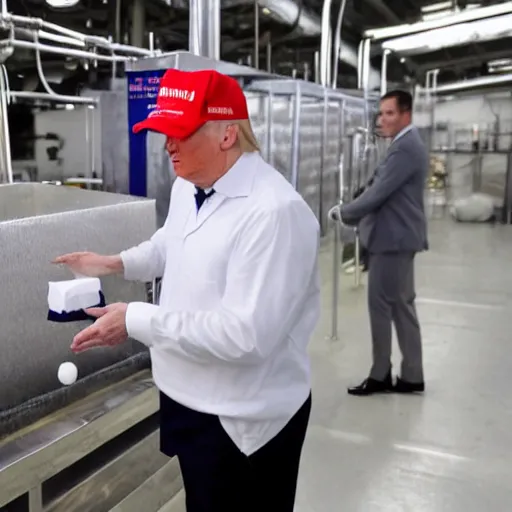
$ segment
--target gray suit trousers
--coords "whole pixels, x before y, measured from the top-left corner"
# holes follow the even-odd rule
[[[415,253],[395,253],[371,254],[369,265],[368,292],[368,305],[370,318],[373,352],[373,364],[370,377],[383,381],[391,369],[392,327],[394,323],[400,349],[402,354],[401,378],[409,382],[416,383],[423,382],[422,347],[421,332],[415,306],[415,300],[414,265]]]

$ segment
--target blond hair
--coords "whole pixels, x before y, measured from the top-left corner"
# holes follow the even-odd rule
[[[239,127],[238,134],[238,139],[241,151],[244,153],[259,152],[260,150],[259,144],[253,130],[249,119],[243,119],[245,120],[240,120],[235,123]]]
[[[233,125],[238,127],[237,133],[238,135],[238,144],[242,153],[260,152],[260,147],[253,130],[249,119],[231,121],[226,120],[218,121],[210,121],[206,123],[207,129],[212,129],[216,131],[220,130],[221,131],[225,130],[228,126]]]

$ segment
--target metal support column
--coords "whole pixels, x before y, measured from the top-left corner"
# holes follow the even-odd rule
[[[220,0],[190,0],[189,5],[189,51],[193,54],[211,58],[216,60],[220,60],[220,44],[221,40],[220,33]]]
[[[299,180],[300,142],[300,128],[301,98],[301,90],[297,83],[295,96],[293,96],[294,100],[293,116],[292,137],[291,162],[291,183],[296,190],[298,190]]]

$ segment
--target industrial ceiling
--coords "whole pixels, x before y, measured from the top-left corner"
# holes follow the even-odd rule
[[[155,47],[166,51],[188,48],[188,2],[184,0],[145,0],[138,3],[134,0],[7,0],[8,10],[15,14],[37,17],[81,32],[113,38],[117,42],[148,46],[150,32],[154,33]],[[416,81],[424,84],[426,71],[439,68],[438,84],[512,70],[512,22],[497,37],[476,35],[442,44],[434,31],[437,44],[411,46],[406,31],[399,37],[375,37],[372,43],[372,66],[379,71],[384,48],[390,48],[388,60],[388,77],[393,82]],[[315,54],[320,48],[322,0],[258,0],[258,65],[265,70],[270,62],[272,72],[314,79]],[[357,48],[362,38],[371,34],[369,30],[441,19],[447,16],[502,5],[505,13],[512,15],[512,2],[504,0],[347,0],[341,34],[342,43],[338,85],[344,87],[357,87]],[[224,60],[255,64],[255,5],[253,0],[222,0],[221,30],[222,34],[221,55]],[[55,91],[68,93],[84,84],[93,85],[112,75],[107,63],[94,69],[57,56],[44,56],[44,67],[48,80],[57,84]],[[33,51],[17,50],[6,62],[11,82],[33,91],[41,87],[36,78]],[[336,25],[340,0],[333,0],[331,12],[332,26]]]

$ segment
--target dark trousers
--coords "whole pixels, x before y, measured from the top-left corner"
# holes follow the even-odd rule
[[[371,328],[373,355],[373,365],[369,376],[378,380],[384,380],[391,369],[392,325],[394,324],[400,349],[402,354],[401,378],[409,382],[418,383],[423,381],[422,354],[422,341],[420,327],[415,306],[414,253],[370,254],[368,285],[368,303]]]
[[[161,449],[168,456],[178,456],[186,495],[187,512],[260,512],[264,510],[280,512],[293,512],[300,459],[311,410],[311,395],[279,434],[256,452],[248,456],[241,452],[224,430],[217,416],[192,411],[161,394]]]

